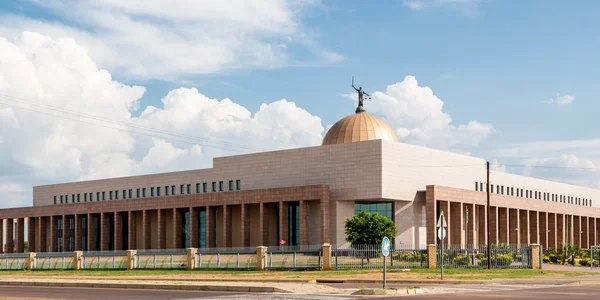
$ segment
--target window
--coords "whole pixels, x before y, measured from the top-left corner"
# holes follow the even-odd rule
[[[122,193],[122,198],[124,199],[128,198],[126,196],[126,190],[123,190]]]
[[[229,180],[229,191],[233,191],[233,180]]]
[[[493,193],[494,191],[494,187],[493,183],[490,187],[490,193]]]
[[[180,195],[183,195],[184,193],[184,185],[182,185],[184,184],[180,185]]]
[[[191,184],[187,184],[186,190],[187,188],[187,194],[191,194]]]
[[[100,201],[101,199],[100,192],[97,192],[96,197],[96,201]]]
[[[119,199],[118,194],[119,196],[119,192],[117,189],[115,192],[115,199],[118,200]]]
[[[160,197],[161,195],[161,187],[157,187],[156,190],[157,188],[157,196]]]
[[[142,188],[142,194],[143,198],[146,198],[146,188]]]
[[[165,186],[165,195],[168,196],[169,196],[169,186]]]
[[[61,194],[60,199],[60,203],[63,204],[63,197]]]
[[[84,202],[87,202],[88,200],[88,195],[86,192],[84,195]]]
[[[79,204],[80,200],[80,194],[77,194],[77,201]]]
[[[207,189],[208,191],[207,187],[207,183],[205,183],[207,182],[203,183],[203,193],[207,193]]]
[[[151,193],[150,196],[153,197],[154,197],[154,187],[151,187],[150,189]]]
[[[217,191],[216,186],[217,188],[216,183],[217,182],[212,182],[212,192],[216,192]]]
[[[93,193],[89,193],[89,201],[92,202],[93,200],[93,196],[92,198]]]
[[[236,180],[236,190],[241,190],[241,180]]]
[[[53,196],[54,204],[57,204],[57,196]]]
[[[128,192],[128,198],[130,198],[131,200],[132,196],[132,189],[129,189]]]
[[[140,198],[140,189],[138,189],[140,188],[136,189],[136,198]]]
[[[104,192],[102,192],[102,199],[103,201],[106,200],[106,193]]]
[[[393,221],[392,216],[392,203],[384,202],[355,202],[355,215],[356,215],[363,211],[366,211],[370,213],[377,213],[382,216],[384,216],[389,219]]]
[[[475,191],[479,191],[478,189],[478,185],[479,186],[477,182],[475,184]]]
[[[71,200],[72,202],[70,203],[75,203],[75,194],[72,194]]]
[[[110,191],[109,194],[109,200],[113,200],[113,191]]]
[[[174,197],[175,193],[175,185],[172,185],[171,188],[171,193]]]
[[[196,185],[196,193],[200,193],[200,185],[198,182]]]
[[[222,192],[223,190],[223,181],[219,181],[219,191]]]
[[[480,191],[483,191],[483,183],[480,183]]]

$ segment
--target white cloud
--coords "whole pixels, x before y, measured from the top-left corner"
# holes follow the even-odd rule
[[[301,21],[302,11],[314,8],[318,2],[310,0],[293,1],[283,0],[271,0],[257,1],[235,0],[228,1],[212,0],[193,1],[187,0],[170,1],[152,0],[41,1],[33,0],[36,4],[61,17],[62,21],[40,21],[17,15],[0,15],[0,36],[13,36],[24,30],[36,31],[57,38],[74,38],[89,49],[91,57],[102,67],[138,78],[178,79],[184,75],[212,73],[242,68],[273,68],[290,65],[337,63],[342,57],[323,48],[305,30]],[[279,44],[286,39],[286,45],[293,43],[313,54],[308,58],[297,58]]]
[[[27,201],[25,200],[28,193],[23,185],[0,178],[0,199],[3,199],[0,202],[0,208],[14,207],[17,206],[24,206]]]
[[[0,37],[0,94],[20,97],[12,100],[0,95],[1,101],[13,106],[0,105],[0,162],[1,170],[10,176],[4,181],[20,185],[28,193],[32,185],[67,181],[189,169],[212,166],[212,157],[236,153],[253,152],[259,149],[279,149],[320,144],[323,132],[322,120],[285,99],[262,105],[255,113],[229,99],[211,99],[195,89],[180,88],[171,91],[163,98],[161,107],[146,107],[138,118],[131,115],[140,107],[139,100],[146,90],[142,87],[125,85],[113,80],[110,73],[97,67],[84,48],[70,39],[53,39],[37,33],[26,32],[12,42]]]
[[[470,15],[471,16],[479,14],[479,7],[485,0],[404,0],[403,5],[411,9],[416,10],[422,10],[436,8],[447,8],[455,10],[466,15]]]
[[[389,85],[384,92],[375,91],[370,99],[366,100],[365,107],[370,111],[381,114],[396,131],[401,141],[437,148],[463,152],[465,148],[476,147],[482,139],[490,135],[495,130],[491,124],[482,123],[475,120],[470,121],[465,124],[453,125],[451,116],[443,110],[443,101],[437,97],[429,87],[420,86],[414,76],[406,76],[403,81],[395,84]]]
[[[549,104],[566,105],[573,103],[575,101],[575,97],[571,95],[562,95],[559,93],[557,93],[556,96],[545,101],[545,103]]]

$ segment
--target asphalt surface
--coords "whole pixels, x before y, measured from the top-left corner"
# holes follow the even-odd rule
[[[183,291],[151,290],[120,289],[80,288],[42,287],[0,286],[0,299],[61,299],[94,300],[138,299],[143,300],[188,299],[216,298],[224,296],[232,296],[236,293],[200,291]],[[227,297],[222,298],[227,300]]]
[[[572,299],[585,300],[600,299],[600,286],[584,286],[564,286],[514,290],[499,290],[480,292],[460,292],[437,294],[425,294],[410,296],[409,297],[417,300],[442,299],[446,300],[479,299],[511,299],[515,300],[524,299],[530,300],[533,299],[556,300]],[[388,300],[393,299],[404,299],[408,296],[396,296],[394,297],[385,297],[369,298],[379,300],[384,299]]]

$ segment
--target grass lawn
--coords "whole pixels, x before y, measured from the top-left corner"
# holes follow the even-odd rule
[[[0,277],[25,277],[34,276],[55,277],[103,278],[138,279],[142,278],[183,279],[244,279],[362,279],[382,279],[382,270],[345,270],[323,271],[244,271],[222,270],[139,270],[130,271],[120,270],[83,270],[79,271],[67,270],[56,270],[52,271],[0,271]],[[510,279],[529,278],[559,278],[592,275],[597,275],[597,273],[541,270],[519,269],[444,269],[444,279],[468,280]],[[416,269],[405,272],[393,269],[388,271],[387,278],[391,280],[396,279],[440,279],[440,269]]]

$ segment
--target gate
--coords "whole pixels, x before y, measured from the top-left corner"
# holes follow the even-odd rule
[[[595,268],[600,268],[600,246],[593,246],[591,247],[590,248],[590,265],[592,270]]]

